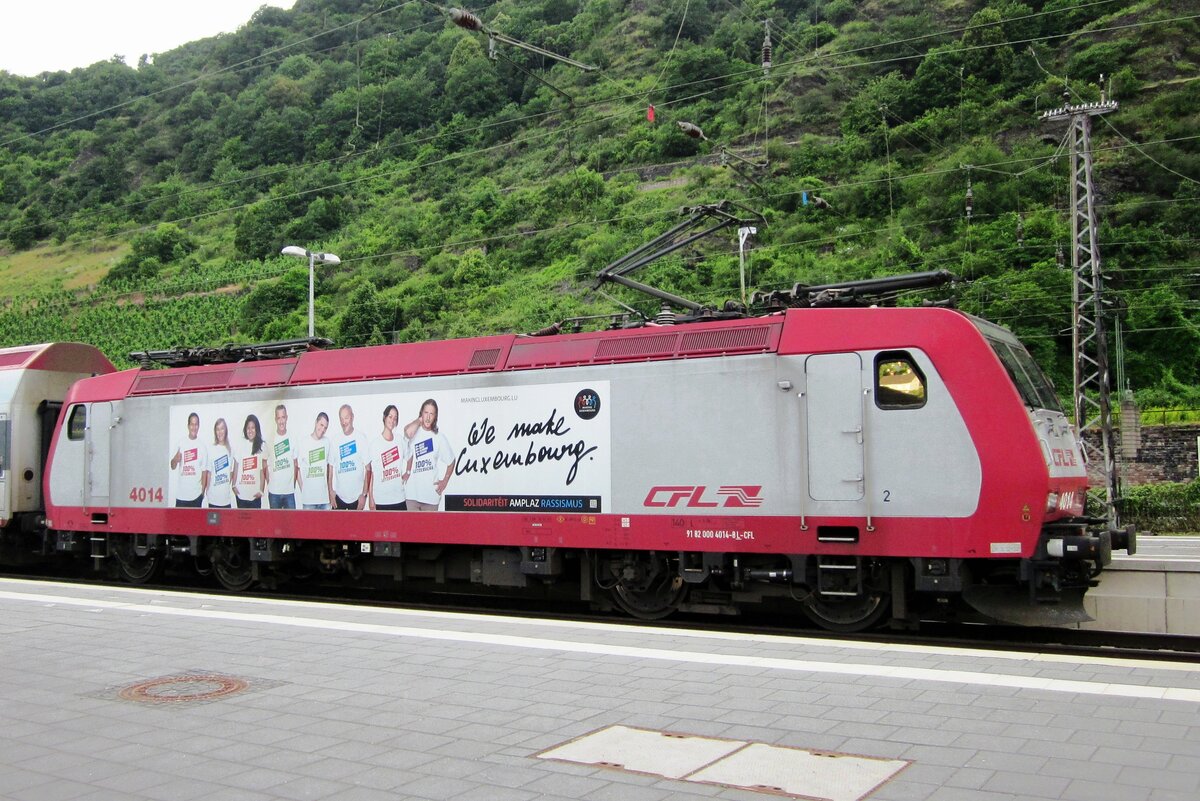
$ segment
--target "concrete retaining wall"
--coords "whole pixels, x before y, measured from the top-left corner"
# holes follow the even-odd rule
[[[1084,608],[1096,621],[1078,626],[1084,629],[1146,633],[1161,633],[1194,636],[1200,636],[1200,561],[1179,562],[1148,560],[1143,563],[1122,559],[1103,571],[1099,587],[1089,590],[1084,599]]]

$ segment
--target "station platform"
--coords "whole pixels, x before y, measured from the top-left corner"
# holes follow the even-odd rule
[[[1080,628],[1109,631],[1200,636],[1200,536],[1141,536],[1138,541],[1138,552],[1133,556],[1117,555],[1100,577],[1100,584],[1084,596],[1084,608],[1095,620],[1080,624]]]
[[[764,801],[782,796],[850,801],[1068,799],[1092,801],[1192,801],[1200,795],[1200,665],[947,649],[469,615],[0,579],[0,798],[14,801],[363,799],[660,801],[671,798]]]

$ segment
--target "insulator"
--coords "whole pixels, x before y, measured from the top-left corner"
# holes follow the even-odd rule
[[[765,73],[769,71],[772,66],[772,44],[768,33],[765,38],[762,47],[762,68]]]
[[[674,325],[676,321],[676,317],[675,313],[667,303],[663,302],[658,313],[655,318],[655,323],[659,325]]]
[[[480,19],[475,15],[467,11],[456,8],[450,8],[448,13],[452,22],[465,29],[473,31],[483,31],[483,25]]]
[[[1023,214],[1019,214],[1018,217],[1016,227],[1016,237],[1018,246],[1023,245],[1024,233]]]
[[[687,136],[698,139],[705,139],[702,129],[692,123],[684,121],[679,121],[677,124],[681,131]]]

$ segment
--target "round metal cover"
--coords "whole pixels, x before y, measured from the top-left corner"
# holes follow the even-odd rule
[[[248,682],[232,676],[213,674],[197,674],[162,677],[138,683],[122,689],[119,693],[120,699],[148,703],[169,703],[207,701],[240,692],[248,687]]]

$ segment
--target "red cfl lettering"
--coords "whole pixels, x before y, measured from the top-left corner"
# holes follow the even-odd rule
[[[1052,460],[1056,466],[1070,467],[1077,465],[1075,454],[1073,450],[1055,448],[1057,449],[1052,449]]]
[[[656,486],[651,488],[644,500],[643,505],[647,507],[665,507],[712,508],[720,506],[727,508],[744,508],[761,506],[763,499],[760,495],[762,489],[761,485],[749,485],[719,486],[715,495],[724,496],[724,502],[706,500],[705,495],[708,489],[706,485],[688,485],[686,486]]]

